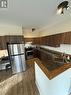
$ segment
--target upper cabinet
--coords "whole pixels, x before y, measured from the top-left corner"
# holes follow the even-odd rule
[[[55,47],[59,46],[61,42],[62,35],[58,34],[54,35],[53,35],[42,37],[40,37],[40,44],[42,45],[46,45],[50,46]]]
[[[47,36],[43,37],[40,37],[40,44],[43,45],[47,45],[48,41],[48,40]]]
[[[19,36],[18,34],[18,36],[12,35],[11,36],[7,35],[8,36],[0,36],[0,50],[7,49],[7,43],[24,43],[24,37],[23,36]]]
[[[0,37],[0,51],[2,49],[3,45],[3,39],[1,35]]]
[[[62,43],[67,44],[71,44],[71,32],[64,32],[66,33],[62,33]]]
[[[64,32],[66,33],[62,33],[53,35],[46,36],[44,37],[40,37],[40,44],[42,45],[46,45],[54,47],[59,47],[61,43],[62,44],[71,44],[71,32]]]
[[[38,37],[33,39],[33,44],[35,44],[39,45],[40,43],[40,38]]]
[[[60,45],[62,37],[62,35],[58,34],[54,35],[52,35],[47,38],[47,45],[54,47],[58,47]]]
[[[24,42],[24,37],[22,36],[9,36],[9,42],[12,43],[20,43]]]
[[[26,42],[32,42],[33,44],[34,39],[32,38],[24,38],[26,44]]]

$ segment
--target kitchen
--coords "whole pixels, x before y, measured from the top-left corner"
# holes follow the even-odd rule
[[[11,1],[5,0],[1,0],[0,2],[1,4],[1,1],[6,2],[7,7],[3,5],[2,6],[0,5],[0,53],[0,95],[70,95],[71,93],[71,19],[70,15],[71,11],[70,5],[71,7],[71,1],[69,0],[65,2],[61,0],[55,1],[57,0],[51,1],[52,0],[45,1],[47,0],[41,1],[31,1],[26,0],[22,1],[20,1],[14,0],[16,1],[9,0]],[[56,13],[58,9],[62,5],[64,9],[62,11],[62,12],[58,14]],[[69,9],[66,8],[70,7],[69,8]],[[65,5],[66,2],[66,7]]]

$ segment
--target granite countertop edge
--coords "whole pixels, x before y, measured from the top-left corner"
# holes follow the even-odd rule
[[[44,67],[44,64],[40,59],[36,58],[34,60],[38,65],[45,74],[49,79],[50,80],[54,78],[68,69],[71,68],[71,63],[64,63],[64,65],[62,65],[62,66],[51,71],[49,71],[46,67],[45,65]]]

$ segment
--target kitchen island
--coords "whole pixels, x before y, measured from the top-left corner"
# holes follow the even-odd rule
[[[71,63],[66,64],[68,63],[66,63],[58,68],[55,69],[51,71],[50,72],[46,66],[45,67],[43,62],[42,64],[42,61],[37,58],[34,59],[35,67],[35,82],[39,91],[40,95],[68,95],[69,93],[69,91],[71,83],[70,84],[71,78]]]
[[[35,63],[35,82],[39,91],[40,95],[69,95],[69,94],[71,90],[70,91],[71,83],[71,61],[64,61],[63,57],[63,52],[56,51],[52,49],[52,51],[50,48],[46,48],[38,46],[34,49],[34,59],[31,59],[27,61],[30,63]],[[64,56],[71,56],[67,54],[66,54]]]
[[[71,68],[71,63],[66,63],[59,67],[57,67],[53,70],[49,71],[49,70],[40,59],[36,58],[35,57],[34,62],[38,64],[38,65],[49,79],[50,80],[62,73],[68,69]],[[48,64],[50,63],[45,63]],[[52,67],[51,66],[51,68],[52,68]]]

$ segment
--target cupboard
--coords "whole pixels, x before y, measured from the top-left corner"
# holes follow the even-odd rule
[[[23,42],[24,44],[24,40],[23,36],[19,36],[11,35],[12,36],[8,35],[6,36],[0,36],[0,50],[5,49],[7,49],[7,43],[22,43]]]

